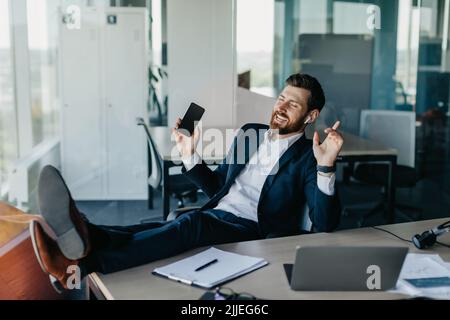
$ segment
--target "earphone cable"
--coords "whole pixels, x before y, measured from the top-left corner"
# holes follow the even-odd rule
[[[405,239],[389,231],[379,227],[371,227],[374,229],[385,232],[403,241],[410,243],[413,241]],[[448,244],[443,243],[438,241],[436,241],[436,244],[438,244],[444,247],[450,248],[450,245]]]
[[[437,241],[436,242],[436,243],[447,248],[450,248],[450,245],[449,244],[445,244],[441,242]]]
[[[412,243],[412,241],[410,240],[405,239],[389,231],[382,228],[377,227],[373,226],[372,228],[376,230],[382,231],[391,235],[392,235],[397,238],[403,241],[410,243]]]

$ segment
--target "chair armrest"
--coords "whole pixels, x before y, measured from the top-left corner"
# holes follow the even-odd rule
[[[197,206],[194,206],[190,207],[186,207],[177,209],[169,213],[169,214],[167,217],[166,221],[170,221],[174,220],[183,214],[194,210],[200,209],[201,208]]]

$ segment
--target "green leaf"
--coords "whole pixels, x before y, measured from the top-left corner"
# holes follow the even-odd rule
[[[152,72],[150,81],[152,81],[152,80],[156,82],[160,81],[159,80]]]

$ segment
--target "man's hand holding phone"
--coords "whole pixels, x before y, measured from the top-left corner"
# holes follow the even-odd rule
[[[194,153],[199,140],[200,135],[200,131],[198,127],[195,127],[194,131],[191,136],[187,136],[178,131],[182,121],[179,117],[175,124],[175,128],[172,128],[172,133],[175,138],[177,148],[181,155],[182,159],[186,160],[191,158]]]
[[[189,107],[184,116],[183,119],[178,118],[172,131],[175,137],[177,148],[181,155],[183,161],[188,160],[193,156],[197,145],[199,140],[200,134],[197,124],[203,116],[205,109],[193,102],[192,102]]]

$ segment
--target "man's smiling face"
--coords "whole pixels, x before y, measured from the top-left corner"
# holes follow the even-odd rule
[[[308,113],[308,101],[311,94],[309,90],[288,85],[283,90],[279,96],[273,110],[270,123],[270,128],[279,130],[279,134],[283,135],[297,132],[304,128],[304,123]]]

